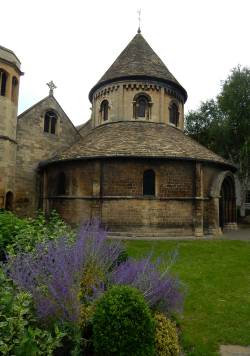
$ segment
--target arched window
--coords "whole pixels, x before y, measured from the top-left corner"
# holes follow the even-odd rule
[[[5,198],[5,209],[11,211],[13,211],[13,193],[10,191],[8,191]]]
[[[219,211],[220,227],[223,229],[226,224],[236,222],[236,207],[235,188],[233,179],[229,176],[227,176],[224,180],[221,186],[220,194],[219,207]]]
[[[137,119],[141,118],[148,119],[149,121],[151,114],[151,99],[147,94],[141,93],[142,94],[138,94],[134,97],[133,104],[134,102],[133,109],[133,117]]]
[[[108,120],[108,116],[109,104],[107,100],[103,100],[100,107],[101,117],[102,121],[106,121]]]
[[[57,195],[65,195],[66,193],[66,177],[64,172],[60,172],[57,177]]]
[[[44,132],[47,132],[52,134],[56,134],[57,119],[57,115],[52,111],[48,111],[45,113],[44,122]]]
[[[8,75],[3,69],[0,69],[0,94],[1,96],[5,96],[6,94],[6,87]]]
[[[169,122],[177,127],[179,122],[179,111],[177,105],[174,103],[172,103],[169,107]]]
[[[143,175],[143,193],[144,197],[146,195],[154,196],[155,194],[155,174],[153,170],[146,170]]]
[[[11,98],[14,103],[17,103],[17,99],[18,85],[18,81],[16,77],[13,77],[12,80],[12,91]]]

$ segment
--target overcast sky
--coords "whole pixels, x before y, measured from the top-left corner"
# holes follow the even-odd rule
[[[197,108],[200,102],[216,96],[219,92],[222,80],[226,79],[231,69],[237,65],[250,66],[250,0],[177,0],[173,1],[163,0],[94,0],[13,0],[1,2],[0,44],[14,51],[22,63],[22,69],[25,73],[21,80],[19,107],[19,114],[49,94],[46,82],[53,80],[58,87],[55,91],[55,96],[63,108],[75,125],[85,122],[90,118],[90,104],[87,94],[138,31],[137,9],[142,8],[141,30],[144,37],[188,93],[188,100],[185,107],[185,111]]]

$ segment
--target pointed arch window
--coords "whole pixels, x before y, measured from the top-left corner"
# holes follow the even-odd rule
[[[133,117],[136,119],[145,119],[149,120],[151,116],[151,106],[152,104],[151,99],[147,94],[143,93],[139,93],[134,97],[133,104]]]
[[[47,132],[52,134],[56,134],[57,128],[57,123],[58,119],[57,114],[53,111],[48,111],[45,113],[44,122],[44,132]]]
[[[144,171],[143,178],[143,195],[146,196],[155,196],[155,173],[152,169]]]
[[[60,172],[57,177],[57,195],[65,195],[66,193],[66,177],[64,172]]]
[[[0,94],[1,96],[5,96],[6,95],[6,91],[7,81],[8,76],[7,72],[2,69],[0,69]]]
[[[108,118],[109,114],[109,104],[108,100],[103,100],[100,107],[101,117],[102,121],[107,121],[109,117]]]
[[[175,126],[177,127],[179,123],[179,112],[178,107],[175,103],[171,103],[169,107],[169,122]]]

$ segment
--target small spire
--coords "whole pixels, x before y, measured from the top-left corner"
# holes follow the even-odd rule
[[[46,84],[49,88],[50,89],[49,94],[49,96],[53,96],[53,92],[55,88],[56,89],[57,88],[53,81],[50,81],[50,82]]]
[[[139,24],[137,32],[139,35],[141,32],[141,27],[140,29],[141,25],[141,9],[140,9],[137,11],[138,15],[138,20]]]

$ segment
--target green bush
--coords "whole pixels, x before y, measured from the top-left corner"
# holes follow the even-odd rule
[[[31,296],[25,292],[18,292],[13,285],[11,281],[7,279],[1,268],[0,269],[0,355],[14,355],[19,356],[28,355],[32,356],[39,355],[53,355],[54,350],[59,347],[65,334],[60,331],[58,327],[54,327],[53,334],[49,331],[40,328],[33,313]]]
[[[93,317],[93,338],[94,348],[97,355],[117,355],[150,356],[154,355],[154,343],[155,325],[149,308],[140,292],[134,288],[126,286],[114,286],[101,297],[97,303]]]
[[[155,316],[156,325],[155,336],[156,351],[158,356],[177,356],[180,354],[180,350],[179,345],[177,332],[175,324],[168,319],[163,314],[157,313]]]
[[[63,221],[57,212],[52,211],[50,216],[47,219],[43,212],[38,212],[36,218],[19,218],[12,213],[1,209],[0,214],[0,251],[3,250],[7,251],[9,255],[14,255],[18,252],[29,252],[34,251],[35,246],[39,243],[42,243],[48,240],[52,240],[62,236],[66,236],[73,240],[75,235],[74,231]]]
[[[0,250],[5,250],[5,249],[8,244],[12,244],[14,242],[15,238],[21,230],[27,228],[28,224],[27,220],[18,218],[12,213],[8,211],[2,210],[0,210]]]

